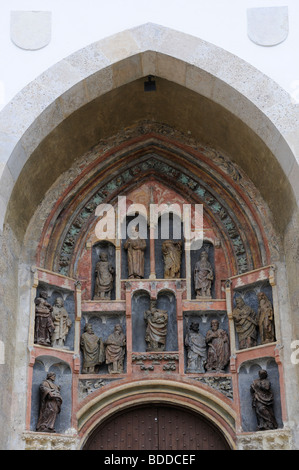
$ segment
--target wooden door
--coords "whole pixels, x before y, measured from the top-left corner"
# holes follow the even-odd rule
[[[108,420],[95,430],[88,440],[85,446],[85,450],[182,450],[228,450],[229,446],[221,433],[215,426],[200,415],[181,408],[171,407],[160,405],[153,405],[149,406],[141,407],[131,409],[116,415]]]

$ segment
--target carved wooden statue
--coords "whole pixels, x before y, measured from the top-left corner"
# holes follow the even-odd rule
[[[162,250],[164,261],[164,278],[168,279],[179,278],[181,277],[180,270],[181,272],[182,241],[175,242],[171,240],[165,240],[162,245]]]
[[[259,370],[259,378],[254,381],[251,386],[250,389],[252,396],[252,406],[255,411],[258,425],[257,429],[258,431],[269,430],[277,429],[278,425],[275,417],[273,408],[274,400],[274,396],[271,390],[271,384],[268,378],[267,370]]]
[[[108,338],[105,342],[105,348],[106,364],[108,364],[108,372],[112,374],[120,373],[124,373],[124,362],[126,339],[120,324],[117,324],[114,329],[114,331]]]
[[[257,316],[253,309],[248,305],[244,301],[241,297],[236,297],[236,307],[234,308],[232,313],[239,342],[239,349],[244,349],[256,346],[257,344]]]
[[[260,336],[261,340],[261,344],[265,344],[270,343],[275,341],[274,315],[272,305],[270,301],[264,293],[260,292],[258,295],[259,306],[258,311],[258,323]]]
[[[211,320],[211,329],[207,332],[206,337],[206,341],[208,348],[207,360],[206,365],[206,369],[209,373],[211,371],[224,372],[225,369],[230,359],[230,353],[229,338],[227,332],[224,330],[219,328],[219,324],[218,320]]]
[[[140,279],[144,278],[144,252],[146,248],[146,241],[138,236],[135,238],[131,238],[127,239],[124,245],[124,249],[127,250],[128,274],[129,279]]]
[[[48,296],[47,291],[41,291],[39,296],[35,300],[35,330],[34,343],[45,346],[51,346],[51,337],[54,330],[54,325],[52,319],[52,313],[53,309],[51,305],[47,302]]]
[[[85,326],[84,332],[81,336],[80,342],[80,346],[83,354],[83,361],[82,374],[91,374],[95,373],[95,367],[101,365],[105,361],[104,344],[102,340],[96,335],[93,330],[92,325],[87,323]]]
[[[214,276],[212,267],[208,259],[208,254],[206,251],[202,251],[200,255],[200,260],[195,264],[194,273],[194,282],[196,294],[196,298],[200,299],[201,298],[211,298],[211,293],[212,281],[214,280]]]
[[[205,369],[204,367],[207,359],[206,342],[204,337],[199,331],[199,324],[194,322],[190,324],[189,330],[185,338],[185,345],[187,349],[187,358],[188,356],[187,365],[187,373],[204,373]]]
[[[40,407],[39,416],[36,428],[36,432],[48,432],[52,433],[56,432],[55,429],[55,423],[57,416],[61,411],[62,399],[60,392],[60,388],[55,382],[56,374],[51,372],[47,374],[47,378],[40,385]]]
[[[53,308],[52,315],[53,322],[54,326],[54,330],[51,338],[52,346],[55,347],[59,347],[64,348],[65,342],[72,323],[66,310],[64,306],[64,302],[62,298],[58,297],[55,301]]]
[[[111,293],[113,289],[114,279],[114,270],[113,266],[109,262],[107,253],[101,251],[100,255],[99,260],[96,265],[95,274],[96,278],[95,279],[95,289],[94,300],[111,299]]]
[[[157,309],[155,300],[151,300],[150,309],[144,312],[144,317],[146,324],[146,330],[145,339],[147,347],[147,351],[161,351],[165,350],[166,342],[168,319],[168,314],[166,310]]]

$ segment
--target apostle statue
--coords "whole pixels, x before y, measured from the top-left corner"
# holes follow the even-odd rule
[[[128,274],[129,279],[140,279],[144,278],[144,252],[146,248],[146,241],[138,236],[137,226],[136,229],[136,237],[127,239],[124,245],[124,249],[127,250]]]
[[[38,420],[36,428],[36,432],[40,432],[55,433],[55,423],[57,416],[61,411],[62,399],[60,392],[60,388],[55,382],[56,375],[52,372],[49,372],[46,379],[40,384],[40,407]]]
[[[232,313],[239,342],[239,349],[244,349],[256,346],[257,344],[257,324],[258,326],[257,316],[254,310],[248,305],[244,301],[241,297],[237,297],[235,301],[236,305]]]
[[[108,372],[112,374],[123,373],[124,369],[124,362],[126,339],[120,324],[117,324],[114,329],[114,331],[108,338],[105,342],[105,350],[106,364],[108,364]]]
[[[144,317],[146,324],[146,330],[145,339],[147,347],[146,350],[149,351],[165,351],[166,342],[168,319],[168,314],[166,310],[157,309],[155,300],[151,300],[150,305],[150,309],[144,312]]]
[[[204,373],[205,369],[204,367],[207,359],[206,342],[204,337],[199,331],[199,324],[193,321],[190,325],[189,330],[185,338],[185,345],[187,349],[187,373]]]
[[[82,374],[95,374],[95,367],[101,365],[105,361],[104,344],[101,338],[98,337],[94,332],[91,324],[87,323],[84,328],[84,332],[81,336],[80,342],[80,346],[83,354],[83,361]]]
[[[261,340],[261,344],[265,344],[270,343],[275,341],[274,315],[272,305],[270,301],[264,293],[261,291],[258,295],[259,306],[258,311],[258,320],[259,332]]]
[[[251,384],[250,391],[252,395],[252,406],[255,411],[258,425],[257,429],[258,431],[278,429],[276,428],[278,427],[274,413],[273,407],[274,401],[274,396],[271,390],[271,384],[268,378],[267,370],[259,370],[259,378],[257,379]]]
[[[58,297],[55,301],[53,308],[52,314],[52,318],[54,326],[54,330],[51,338],[51,342],[53,347],[59,347],[64,348],[65,342],[72,323],[66,310],[64,306],[64,302],[62,298]]]
[[[196,262],[194,270],[194,282],[196,294],[196,299],[207,298],[211,298],[211,291],[212,281],[214,280],[214,276],[212,267],[208,259],[208,254],[204,249],[200,255],[200,259]]]
[[[100,300],[111,299],[111,293],[113,289],[114,279],[114,270],[113,266],[109,262],[107,253],[102,251],[99,256],[99,260],[96,265],[95,272],[95,289],[94,300]]]
[[[54,330],[54,325],[52,319],[52,313],[53,309],[51,305],[47,302],[48,296],[47,291],[41,291],[39,295],[35,300],[35,331],[34,340],[35,344],[46,346],[51,346],[51,337]]]
[[[229,362],[230,358],[230,353],[229,338],[227,332],[224,330],[219,328],[219,324],[218,320],[214,319],[211,322],[211,329],[207,331],[206,337],[206,341],[208,348],[206,367],[207,372],[215,371],[220,372],[224,372],[225,368]]]
[[[171,240],[165,240],[162,245],[162,250],[164,261],[164,278],[169,279],[180,278],[181,261],[182,251],[182,241],[175,242]]]

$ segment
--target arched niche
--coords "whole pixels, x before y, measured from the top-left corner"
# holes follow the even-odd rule
[[[80,327],[80,338],[85,332],[86,325],[91,324],[93,333],[100,339],[105,349],[105,343],[110,335],[113,334],[116,325],[120,325],[123,333],[126,337],[126,324],[124,312],[98,311],[93,312],[83,312]],[[101,375],[113,377],[117,377],[118,374],[109,375],[108,365],[107,365],[104,352],[103,362],[95,365],[94,372],[86,373],[83,370],[84,361],[82,348],[80,348],[80,362],[81,366],[80,370],[82,377],[86,376],[90,377],[92,373],[94,379],[97,375]],[[126,372],[126,353],[125,351],[124,362],[124,368],[123,372]]]
[[[146,334],[146,323],[144,313],[150,309],[152,300],[154,300],[156,304],[156,308],[167,312],[168,316],[166,340],[164,352],[178,351],[178,337],[176,313],[176,300],[174,292],[167,290],[163,290],[159,292],[156,299],[151,299],[150,293],[144,290],[139,290],[134,292],[132,299],[132,348],[133,352],[146,352],[147,346],[145,338]]]
[[[96,243],[92,246],[92,259],[91,280],[92,300],[98,300],[102,299],[105,300],[115,300],[115,276],[120,274],[117,271],[116,267],[115,246],[112,242],[104,240]],[[107,269],[109,273],[112,277],[112,287],[110,291],[110,285],[108,285],[108,279],[103,279],[103,281],[100,280],[100,267],[98,264],[102,259],[102,255],[106,256],[104,262],[107,263]],[[102,296],[98,286],[96,285],[101,283],[102,281],[106,287],[107,284],[107,292],[103,286],[103,291]],[[97,278],[99,279],[97,282]]]
[[[216,270],[215,255],[215,249],[213,243],[204,240],[200,249],[190,251],[190,260],[191,258],[190,266],[191,288],[191,295],[192,299],[200,298],[199,299],[206,297],[199,289],[199,293],[197,295],[197,288],[201,286],[202,284],[207,286],[210,293],[212,299],[217,298],[216,293],[217,292],[219,296],[221,289],[221,279],[217,279],[218,275],[218,271]],[[210,265],[212,273],[205,271],[201,271],[201,256],[203,252],[207,253],[207,260]],[[209,273],[210,278],[208,280],[207,277]],[[197,271],[195,280],[195,270]],[[216,285],[218,288],[216,291]]]
[[[150,240],[148,222],[144,215],[142,214],[133,215],[129,213],[122,222],[121,255],[121,273],[123,279],[129,279],[133,274],[133,278],[148,279],[150,275]],[[136,255],[133,249],[132,252],[129,246],[130,242],[130,231],[133,226],[137,228],[140,232],[140,239],[144,241],[145,249],[140,250]]]
[[[155,231],[155,270],[157,279],[178,278],[186,278],[186,268],[184,242],[184,226],[182,218],[182,214],[176,214],[175,212],[163,213],[158,219],[158,222]],[[170,250],[164,245],[170,241],[180,245],[180,257],[178,254],[170,255],[165,254]],[[179,271],[169,268],[169,266],[178,264],[180,267]],[[176,249],[173,246],[171,250]]]
[[[98,153],[99,163],[98,174],[108,178],[106,164],[111,156],[111,150],[105,147],[106,138],[117,136],[115,143],[118,150],[127,139],[119,134],[121,129],[129,131],[131,125],[147,119],[157,122],[164,137],[168,137],[167,148],[172,143],[171,133],[180,128],[185,136],[192,136],[179,147],[188,150],[186,159],[190,164],[198,157],[189,150],[207,145],[207,154],[213,165],[212,172],[217,168],[223,178],[229,177],[236,191],[231,198],[244,189],[247,201],[253,200],[258,216],[248,215],[239,225],[248,220],[262,235],[250,239],[247,246],[259,246],[261,251],[251,262],[253,268],[265,261],[278,261],[278,278],[282,294],[280,302],[283,335],[287,343],[298,329],[297,277],[298,221],[298,184],[297,145],[298,109],[291,103],[288,95],[269,79],[236,57],[204,41],[156,25],[148,24],[123,33],[121,38],[133,47],[119,50],[119,35],[93,45],[65,59],[23,90],[1,113],[1,131],[6,143],[1,154],[2,163],[0,205],[0,222],[3,229],[1,268],[5,285],[2,298],[4,342],[6,346],[6,366],[0,371],[2,381],[9,383],[7,390],[14,389],[18,405],[14,405],[15,414],[3,409],[7,421],[24,413],[26,384],[24,363],[13,366],[15,354],[25,358],[27,342],[11,341],[11,334],[18,338],[18,316],[22,313],[22,328],[29,331],[29,293],[31,286],[30,267],[35,264],[46,266],[44,262],[47,242],[52,240],[51,253],[56,253],[57,240],[64,239],[68,229],[77,229],[72,224],[65,226],[66,203],[76,200],[76,182],[82,177],[88,179],[88,171],[80,159],[91,158],[90,165],[96,163],[89,151],[101,141],[103,151]],[[142,94],[144,79],[149,73],[157,76],[157,94]],[[288,396],[296,396],[298,379],[287,383]],[[70,80],[52,80],[57,67]],[[51,239],[51,230],[57,218],[59,235]],[[287,372],[299,377],[286,356]],[[292,415],[298,413],[298,404],[294,402],[288,404]],[[12,377],[24,377],[23,387],[13,383]],[[222,186],[223,194],[229,195],[227,179]],[[257,192],[247,192],[249,179]],[[145,130],[142,124],[138,137],[134,135],[135,144]],[[8,392],[4,392],[7,404],[12,402]],[[227,250],[227,259],[233,259],[233,251]],[[132,158],[137,159],[143,141]],[[192,182],[185,178],[184,189]],[[117,165],[108,169],[110,177]],[[231,275],[238,270],[234,263]],[[239,180],[238,165],[243,177]],[[220,210],[212,203],[211,210]],[[221,149],[221,155],[215,153],[215,149]],[[84,206],[83,216],[89,215]],[[170,159],[177,161],[173,153]],[[291,307],[285,299],[291,299]],[[105,64],[100,60],[107,57]],[[160,123],[167,123],[167,129]],[[11,291],[20,294],[12,296]],[[61,209],[61,199],[65,202]]]
[[[279,428],[283,428],[282,414],[281,393],[278,367],[274,358],[264,357],[260,357],[260,358],[242,363],[239,369],[239,390],[240,400],[241,416],[242,430],[245,432],[252,432],[257,430],[257,421],[254,409],[252,407],[252,396],[250,391],[250,387],[254,380],[259,379],[259,370],[267,370],[268,378],[271,384],[271,388],[274,398],[274,405],[273,403],[274,414]]]
[[[57,348],[62,348],[66,350],[74,350],[75,346],[75,297],[74,292],[62,287],[47,284],[43,282],[39,282],[36,291],[36,298],[38,298],[41,291],[45,291],[48,295],[47,301],[52,307],[56,305],[55,304],[57,299],[62,299],[63,304],[63,308],[66,310],[70,324],[67,335],[66,335],[64,344],[60,346],[54,346],[53,349]],[[56,327],[58,326],[58,322],[55,319],[52,313],[52,319]]]
[[[46,379],[49,372],[56,373],[55,384],[59,385],[62,401],[61,411],[58,415],[55,424],[55,429],[57,433],[63,433],[71,428],[72,406],[72,371],[69,365],[64,361],[54,355],[48,355],[46,356],[38,356],[35,361],[33,368],[31,399],[31,409],[30,430],[35,431],[38,420],[40,405],[40,384]]]

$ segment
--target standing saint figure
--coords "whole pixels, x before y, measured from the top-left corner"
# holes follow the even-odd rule
[[[185,338],[185,345],[187,349],[187,358],[188,356],[186,373],[204,373],[205,371],[204,367],[207,359],[206,342],[204,337],[199,331],[199,324],[193,321],[190,325],[189,330]]]
[[[181,261],[182,251],[182,241],[175,242],[171,240],[165,240],[162,245],[162,250],[164,261],[164,278],[169,279],[180,278]]]
[[[241,297],[237,297],[235,303],[236,301],[236,307],[234,308],[232,313],[239,342],[239,349],[244,349],[256,346],[257,344],[257,316],[254,310],[248,305],[244,301]]]
[[[168,320],[168,314],[166,310],[161,310],[156,307],[156,300],[151,300],[150,305],[150,309],[144,312],[144,317],[146,324],[146,328],[145,339],[147,347],[146,350],[149,351],[165,351]]]
[[[51,346],[51,337],[54,330],[54,325],[52,319],[52,314],[53,308],[47,301],[48,297],[48,293],[45,291],[41,291],[39,296],[35,300],[35,331],[34,342],[37,344],[47,346]]]
[[[212,267],[208,259],[208,254],[206,251],[202,251],[200,255],[200,260],[196,262],[194,270],[194,282],[196,294],[196,299],[205,298],[211,298],[211,291],[212,281],[214,280],[214,276]]]
[[[275,341],[274,315],[272,305],[270,301],[264,293],[260,292],[257,297],[259,302],[258,314],[258,318],[259,332],[261,340],[261,344],[265,344],[270,343]]]
[[[211,321],[211,329],[207,331],[206,337],[206,341],[208,348],[206,367],[207,372],[214,370],[220,372],[224,372],[225,368],[229,362],[230,356],[229,336],[225,330],[219,328],[219,321],[215,319]]]
[[[66,310],[64,306],[64,302],[62,298],[58,297],[55,301],[53,308],[52,315],[53,322],[54,326],[54,331],[51,338],[52,346],[55,347],[60,347],[64,348],[65,342],[72,323]]]
[[[40,384],[40,405],[39,416],[36,428],[36,432],[42,432],[55,433],[55,423],[57,416],[61,411],[62,399],[60,392],[60,387],[54,383],[56,376],[54,372],[49,372],[46,379]]]
[[[82,374],[91,374],[95,373],[95,367],[101,365],[105,361],[104,344],[101,338],[98,337],[94,332],[91,324],[87,323],[84,328],[84,332],[81,336],[80,342],[80,346],[83,354],[83,359]]]
[[[146,248],[146,241],[138,236],[137,226],[136,229],[136,237],[127,239],[124,245],[124,249],[127,250],[128,277],[130,279],[140,279],[144,278],[144,252]]]
[[[272,430],[278,427],[274,413],[273,406],[274,402],[274,398],[273,394],[271,390],[271,384],[268,378],[267,370],[259,370],[259,378],[255,380],[250,387],[250,391],[252,395],[252,406],[254,409],[256,414],[258,426],[257,430],[261,431],[264,430]]]
[[[113,266],[109,262],[107,253],[101,251],[99,258],[99,260],[96,265],[95,272],[96,279],[95,280],[95,289],[94,300],[101,300],[106,299],[111,300],[111,293],[113,289],[114,277],[114,270]]]
[[[108,364],[108,372],[112,374],[115,373],[123,373],[124,369],[124,362],[126,339],[120,324],[116,324],[114,330],[114,332],[109,336],[105,342],[105,348],[106,364]]]

